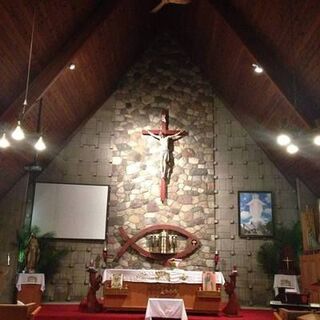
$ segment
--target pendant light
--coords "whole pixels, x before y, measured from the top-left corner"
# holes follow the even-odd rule
[[[10,146],[10,143],[6,137],[6,133],[3,133],[2,137],[0,139],[0,148],[4,149]]]
[[[38,151],[42,151],[46,149],[46,145],[43,139],[42,132],[41,120],[42,116],[42,101],[43,99],[41,97],[39,104],[38,118],[37,127],[37,132],[39,136],[39,138],[35,144],[34,143],[34,148]]]
[[[27,74],[26,84],[25,97],[21,114],[20,114],[18,119],[16,128],[14,130],[11,135],[14,140],[20,141],[24,139],[25,135],[23,129],[21,125],[21,122],[25,113],[26,109],[28,105],[28,93],[29,87],[30,73],[32,56],[33,42],[34,38],[35,18],[35,11],[34,9],[32,24],[32,28],[30,44],[29,51],[28,65]]]

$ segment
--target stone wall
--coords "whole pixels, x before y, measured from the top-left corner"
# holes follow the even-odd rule
[[[274,195],[274,216],[277,223],[284,223],[297,219],[297,204],[295,192],[280,173],[227,110],[223,102],[215,95],[209,82],[202,76],[200,71],[180,49],[168,38],[160,38],[153,45],[130,70],[122,80],[114,93],[99,110],[74,136],[41,176],[40,181],[80,183],[107,184],[111,186],[108,227],[108,251],[114,258],[123,242],[119,234],[119,227],[123,227],[130,237],[148,226],[160,223],[177,225],[196,235],[201,241],[201,248],[181,263],[181,267],[190,270],[212,270],[214,250],[220,250],[220,270],[227,276],[233,265],[237,265],[239,272],[237,291],[242,304],[265,304],[272,292],[272,283],[262,272],[256,262],[256,253],[263,240],[239,239],[238,231],[237,191],[242,190],[272,191]],[[88,280],[85,265],[103,251],[104,243],[97,241],[59,241],[55,245],[68,248],[69,252],[63,263],[61,270],[47,287],[46,298],[50,300],[78,300],[86,294]],[[142,135],[142,130],[159,128],[162,107],[169,110],[169,127],[173,129],[185,129],[189,134],[174,143],[173,155],[174,165],[168,186],[168,200],[161,204],[160,197],[159,142],[152,137]],[[108,261],[108,267],[139,268],[164,268],[162,263],[143,258],[130,248],[117,262],[112,262],[112,256]]]
[[[120,247],[119,227],[124,227],[130,237],[150,225],[167,223],[179,226],[201,238],[202,248],[180,264],[183,269],[207,269],[213,267],[212,254],[214,247],[214,182],[213,119],[214,101],[211,87],[202,77],[200,72],[176,46],[168,44],[169,39],[165,38],[148,50],[144,58],[131,69],[126,76],[122,85],[114,95],[115,100],[114,135],[112,140],[113,158],[109,229],[109,251],[115,254]],[[150,136],[142,136],[142,129],[160,129],[161,108],[169,110],[169,128],[186,130],[189,134],[174,142],[173,158],[174,165],[168,186],[168,198],[163,204],[160,199],[160,154],[159,141]],[[163,261],[148,261],[129,249],[118,262],[119,266],[126,268],[163,268]]]
[[[254,142],[240,124],[225,107],[219,99],[215,99],[215,216],[217,227],[217,234],[216,247],[222,256],[221,267],[225,274],[230,271],[233,265],[237,266],[239,276],[237,280],[237,291],[241,301],[248,305],[262,305],[267,304],[272,296],[272,280],[262,273],[256,259],[258,249],[266,239],[259,240],[250,238],[244,239],[238,237],[238,191],[271,191],[273,196],[273,213],[276,224],[290,225],[298,219],[297,200],[296,192],[259,147]]]
[[[78,130],[59,154],[50,164],[38,179],[38,181],[45,182],[96,184],[110,185],[112,168],[111,161],[112,157],[111,142],[111,138],[113,127],[112,117],[114,113],[112,99],[108,99],[101,107],[90,119],[83,127]],[[85,266],[89,264],[90,260],[95,258],[100,255],[104,246],[104,241],[68,240],[58,240],[54,242],[57,248],[66,248],[68,252],[67,256],[63,259],[60,272],[51,280],[47,284],[47,288],[45,292],[45,299],[51,301],[80,300],[87,294],[88,284],[88,274],[85,270]]]

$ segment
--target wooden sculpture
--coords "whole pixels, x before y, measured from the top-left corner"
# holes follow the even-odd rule
[[[236,284],[237,270],[235,266],[234,267],[229,277],[230,277],[230,282],[227,281],[224,286],[225,290],[228,295],[228,301],[226,305],[223,310],[223,314],[224,313],[229,316],[239,316],[240,306],[237,296],[235,292]]]

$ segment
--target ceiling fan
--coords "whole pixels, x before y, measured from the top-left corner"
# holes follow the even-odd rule
[[[175,4],[187,4],[191,2],[191,0],[161,0],[161,1],[157,6],[153,8],[151,12],[154,13],[158,12],[163,6],[170,3]]]

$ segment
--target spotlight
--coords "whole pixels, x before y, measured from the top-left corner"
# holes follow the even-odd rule
[[[256,64],[252,64],[253,69],[254,67],[254,72],[260,74],[264,71],[262,67]]]

